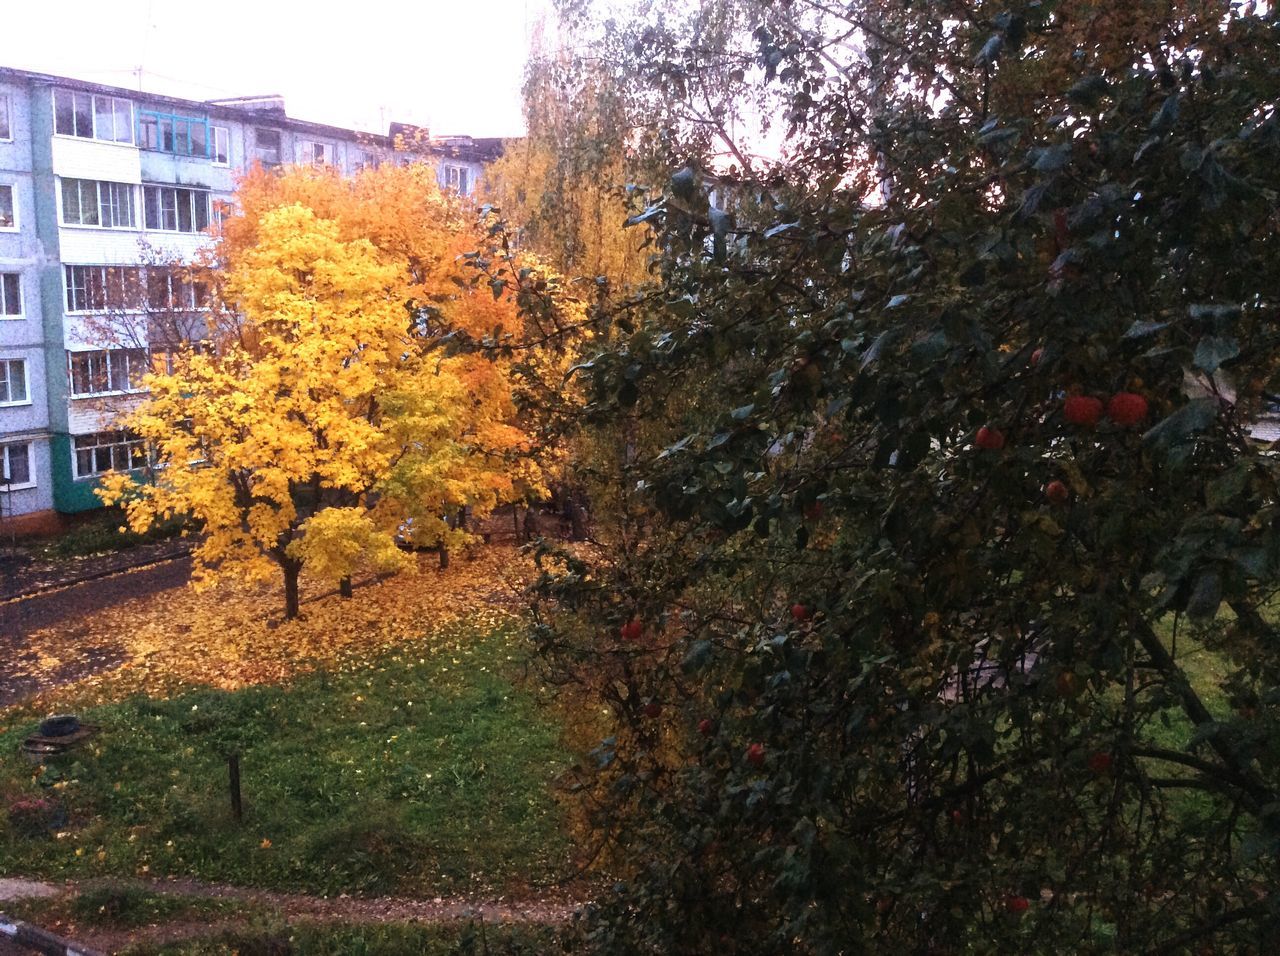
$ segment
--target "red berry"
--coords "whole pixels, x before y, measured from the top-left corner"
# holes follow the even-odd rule
[[[1030,904],[1026,897],[1018,895],[1011,895],[1006,897],[1005,904],[1007,910],[1012,913],[1017,914],[1025,913],[1029,908]]]
[[[746,761],[754,767],[758,768],[764,765],[765,757],[765,748],[763,744],[759,743],[752,743],[747,749],[745,755]]]
[[[958,825],[963,823],[965,819],[965,815],[963,811],[959,809],[954,809],[950,812],[950,816],[953,822]]]
[[[986,450],[1001,450],[1005,444],[1005,436],[999,429],[982,426],[976,434],[975,442],[979,448]]]
[[[1066,398],[1063,408],[1064,417],[1070,424],[1085,426],[1095,426],[1103,415],[1103,404],[1101,400],[1095,397],[1082,395],[1071,395]]]
[[[1148,402],[1143,396],[1128,392],[1121,392],[1114,395],[1107,404],[1107,415],[1117,424],[1123,426],[1131,426],[1142,422],[1147,416],[1149,408]]]
[[[639,640],[643,632],[643,625],[637,618],[633,618],[624,624],[620,630],[620,636],[625,641],[634,641]]]
[[[1030,359],[1030,365],[1033,367],[1037,367],[1043,359],[1044,351],[1044,347],[1038,347],[1032,352]]]
[[[1046,485],[1045,492],[1046,497],[1052,502],[1056,504],[1061,504],[1067,502],[1070,497],[1070,492],[1066,485],[1060,480],[1053,480]]]
[[[643,711],[646,717],[651,719],[655,719],[661,715],[663,709],[661,704],[656,701],[651,701],[644,706]]]
[[[710,718],[703,718],[698,725],[698,730],[701,735],[708,738],[714,735],[715,731],[715,722]]]
[[[804,515],[806,519],[813,521],[819,520],[823,516],[824,508],[822,501],[815,501],[804,509]]]
[[[810,609],[804,604],[797,603],[792,606],[790,610],[791,615],[796,622],[803,622],[809,619],[811,615]]]
[[[1088,766],[1091,771],[1096,774],[1104,774],[1110,771],[1113,765],[1113,756],[1109,753],[1100,751],[1091,755],[1088,760]]]

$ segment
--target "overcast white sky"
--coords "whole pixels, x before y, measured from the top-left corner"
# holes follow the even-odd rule
[[[141,65],[143,90],[200,100],[253,94],[282,93],[289,116],[382,133],[391,119],[428,125],[434,134],[518,135],[524,131],[519,96],[530,37],[551,0],[196,0],[9,0],[5,5],[1,65],[138,89],[137,68]]]

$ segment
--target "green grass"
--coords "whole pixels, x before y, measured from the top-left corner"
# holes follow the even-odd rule
[[[5,915],[40,925],[60,924],[117,929],[131,929],[144,926],[183,921],[213,922],[220,919],[245,918],[248,907],[243,901],[155,893],[137,886],[123,885],[105,885],[88,889],[74,895],[48,898],[31,898],[9,901],[4,904]]]
[[[208,938],[155,947],[143,945],[126,950],[124,956],[295,956],[441,956],[456,954],[474,954],[478,956],[543,956],[563,949],[558,931],[547,927],[477,924],[433,926],[399,923],[353,926],[300,922],[294,925],[272,924],[228,932]]]
[[[0,821],[0,868],[7,874],[56,877],[191,875],[206,880],[319,893],[352,892],[414,894],[499,891],[557,876],[569,865],[570,847],[550,785],[567,764],[558,729],[513,672],[512,648],[520,638],[510,631],[434,638],[432,647],[412,646],[339,673],[313,673],[286,687],[256,687],[235,692],[197,691],[167,701],[136,698],[82,713],[82,719],[103,729],[86,747],[33,768],[17,747],[34,725],[23,719],[0,734],[0,796],[6,809],[15,801],[43,797],[55,804],[49,833],[30,833]],[[230,810],[226,753],[240,752],[245,813],[237,824]]]

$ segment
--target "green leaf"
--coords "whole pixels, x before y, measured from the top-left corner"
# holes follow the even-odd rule
[[[1222,599],[1222,583],[1220,575],[1215,571],[1209,571],[1200,576],[1188,601],[1186,611],[1190,618],[1200,620],[1210,619],[1216,614]]]
[[[1216,419],[1218,408],[1217,400],[1213,398],[1200,398],[1192,400],[1152,427],[1143,437],[1144,441],[1155,444],[1170,444],[1177,443],[1191,434],[1208,428]]]
[[[1162,330],[1168,326],[1169,322],[1135,321],[1124,334],[1123,339],[1134,339],[1151,335]]]
[[[708,640],[698,640],[692,644],[689,650],[684,656],[681,666],[687,672],[696,672],[706,666],[710,661],[712,653],[712,643]]]
[[[1211,336],[1206,336],[1198,342],[1193,359],[1193,364],[1211,376],[1223,363],[1238,356],[1240,352],[1238,341],[1234,338]]]
[[[671,177],[670,184],[671,192],[680,198],[687,201],[694,198],[697,185],[697,175],[692,167],[686,166]]]
[[[1066,95],[1071,100],[1087,105],[1093,105],[1100,98],[1109,92],[1109,85],[1105,77],[1095,74],[1083,78],[1079,80],[1069,88]]]

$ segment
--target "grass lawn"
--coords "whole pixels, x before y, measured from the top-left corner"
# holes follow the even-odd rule
[[[82,721],[100,725],[102,732],[81,749],[36,767],[17,751],[22,738],[35,728],[29,714],[0,733],[0,797],[6,810],[18,801],[46,800],[26,827],[6,818],[0,831],[0,869],[7,874],[56,878],[186,875],[204,880],[316,893],[428,894],[517,892],[526,884],[555,878],[571,865],[570,843],[550,785],[569,762],[556,724],[517,677],[518,635],[513,625],[483,632],[458,623],[451,630],[338,668],[305,674],[284,685],[187,692],[167,700],[134,697],[81,712]],[[240,753],[245,820],[233,820],[228,793],[226,753]]]

